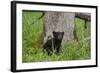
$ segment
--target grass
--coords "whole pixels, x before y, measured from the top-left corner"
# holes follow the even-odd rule
[[[80,18],[75,18],[76,27],[75,25],[75,28],[77,37],[78,35],[79,43],[75,40],[69,41],[68,44],[67,42],[63,48],[62,52],[58,55],[57,55],[53,53],[51,56],[47,55],[47,53],[42,51],[43,40],[44,36],[44,32],[43,28],[44,24],[43,25],[44,18],[41,18],[39,21],[38,18],[41,17],[42,13],[43,12],[29,12],[23,11],[22,16],[23,27],[22,28],[23,33],[22,40],[22,47],[23,45],[22,52],[22,61],[23,63],[32,62],[40,62],[53,61],[57,61],[72,60],[83,60],[90,59],[91,57],[91,53],[90,42],[84,41],[85,38],[90,36],[91,35],[90,30],[90,22],[87,22],[87,29],[84,29],[84,20],[78,19]]]

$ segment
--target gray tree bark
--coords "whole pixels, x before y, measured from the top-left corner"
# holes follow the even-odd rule
[[[45,12],[44,20],[45,24],[45,25],[44,29],[45,27],[45,32],[44,43],[47,41],[48,37],[48,36],[52,36],[53,38],[53,32],[52,34],[53,31],[58,32],[64,32],[64,34],[62,42],[62,46],[66,43],[68,42],[66,41],[72,40],[74,37],[73,33],[74,29],[74,23],[75,13],[67,12]]]

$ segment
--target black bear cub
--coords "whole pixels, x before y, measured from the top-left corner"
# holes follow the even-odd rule
[[[48,37],[47,41],[44,45],[43,47],[44,49],[48,54],[49,55],[51,55],[54,51],[57,55],[60,51],[61,49],[61,43],[63,38],[64,32],[57,32],[53,31],[53,37],[49,36]]]

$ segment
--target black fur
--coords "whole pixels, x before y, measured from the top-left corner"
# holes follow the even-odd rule
[[[53,51],[55,51],[55,53],[59,53],[61,49],[60,50],[62,40],[63,38],[64,32],[53,32],[53,38],[49,36],[48,37],[47,41],[44,45],[43,47],[45,51],[46,50],[48,54],[48,55],[52,54]]]

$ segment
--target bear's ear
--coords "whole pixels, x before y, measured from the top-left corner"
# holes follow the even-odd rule
[[[55,32],[56,31],[53,31],[53,35]]]
[[[64,35],[64,32],[61,33]]]
[[[55,35],[55,33],[57,32],[53,31],[53,35]]]
[[[53,31],[53,35],[55,32],[56,31]]]

